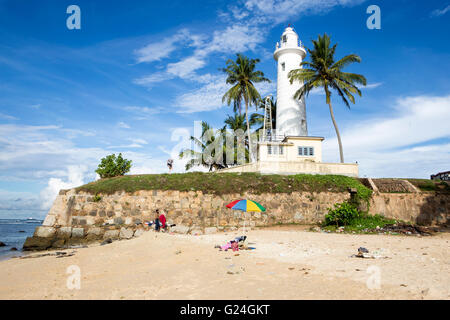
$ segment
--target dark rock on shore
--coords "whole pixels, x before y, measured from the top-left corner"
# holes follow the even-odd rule
[[[51,247],[53,242],[52,238],[32,237],[27,237],[27,238],[23,246],[23,250],[26,251],[32,251],[45,250]]]
[[[0,247],[2,247],[6,246],[6,244],[0,241]]]
[[[102,246],[108,244],[112,243],[113,241],[113,240],[109,238],[105,240],[101,243]]]
[[[17,251],[18,249],[14,247],[13,247],[9,250],[12,251]]]

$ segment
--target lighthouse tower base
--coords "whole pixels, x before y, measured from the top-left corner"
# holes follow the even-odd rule
[[[322,147],[323,137],[301,136],[288,136],[278,140],[275,135],[269,138],[263,137],[258,143],[257,161],[242,165],[238,165],[217,171],[218,172],[255,172],[265,174],[280,174],[284,175],[303,174],[341,175],[355,177],[359,177],[359,168],[357,163],[326,163],[322,162]]]

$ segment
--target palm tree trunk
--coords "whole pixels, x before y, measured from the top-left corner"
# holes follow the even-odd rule
[[[246,116],[247,128],[248,136],[249,154],[249,162],[253,162],[253,157],[252,148],[251,139],[250,128],[248,116],[248,103],[246,100]]]
[[[344,163],[343,149],[340,135],[338,127],[334,117],[333,108],[332,110],[331,100],[328,105],[329,105],[330,114],[332,119],[333,125],[334,125],[338,141],[340,156],[340,162],[343,163]]]

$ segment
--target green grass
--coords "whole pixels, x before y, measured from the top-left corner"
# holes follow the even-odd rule
[[[450,184],[447,182],[438,180],[420,179],[406,179],[422,191],[429,192],[435,192],[450,193]]]
[[[392,224],[400,222],[397,220],[384,218],[386,217],[379,215],[370,216],[372,215],[365,215],[359,218],[353,219],[349,225],[344,226],[344,232],[367,233],[374,233],[373,229],[374,229],[378,226],[381,228],[388,224]],[[334,232],[339,228],[335,225],[330,225],[328,226],[322,226],[322,229],[332,231],[330,232]]]
[[[268,192],[273,193],[290,193],[295,191],[312,192],[348,192],[349,187],[357,190],[357,194],[364,199],[368,199],[373,191],[366,187],[358,180],[350,177],[334,175],[309,175],[305,174],[291,175],[263,175],[255,173],[210,173],[192,172],[194,173],[174,174],[129,175],[113,178],[103,179],[78,187],[76,191],[84,191],[93,194],[111,194],[118,191],[133,192],[141,190],[167,190],[190,191],[202,191],[203,193],[220,195],[225,194],[250,192],[255,194],[259,194]]]

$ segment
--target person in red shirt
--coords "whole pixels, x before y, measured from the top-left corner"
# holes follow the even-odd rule
[[[159,216],[159,220],[161,224],[161,227],[165,230],[167,229],[166,222],[166,218],[163,211],[161,209],[161,215]]]

